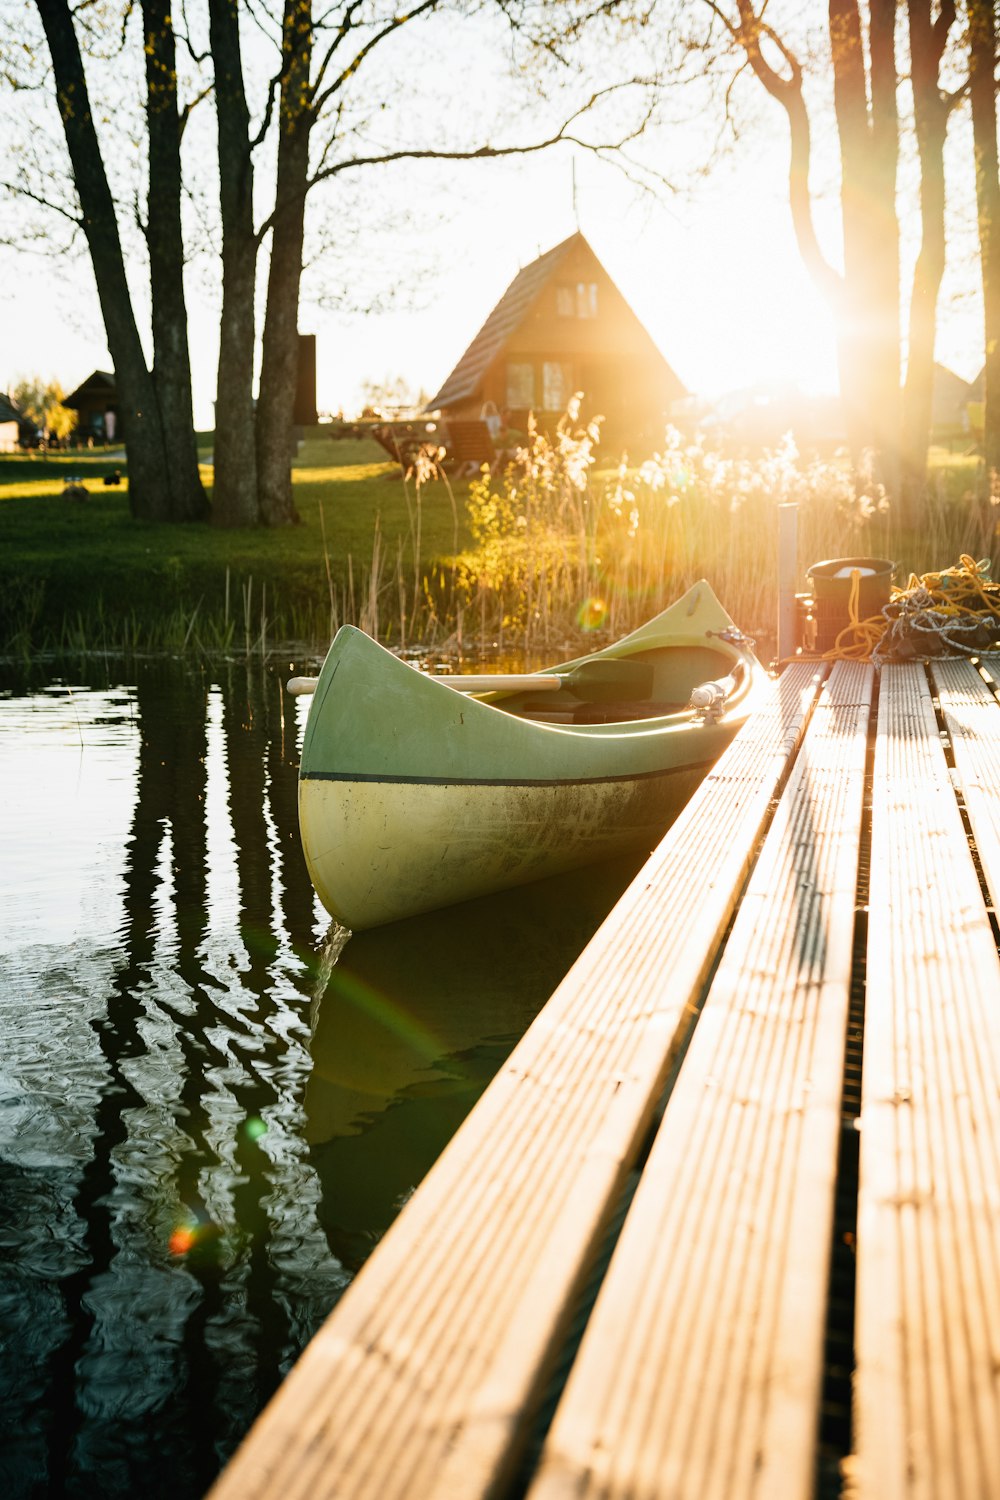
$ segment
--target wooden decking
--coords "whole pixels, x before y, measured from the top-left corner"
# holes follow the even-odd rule
[[[1000,707],[987,662],[885,667],[792,665],[780,677],[772,701],[733,743],[535,1022],[283,1386],[213,1490],[213,1500],[505,1496],[792,1500],[838,1490],[828,1445],[818,1462],[831,1337],[855,1352],[853,1422],[841,1422],[844,1483],[864,1500],[1000,1500],[1000,973],[992,908],[1000,875]],[[857,1290],[854,1322],[831,1294],[831,1260],[855,1266]],[[864,1010],[860,1119],[847,1102],[859,1050],[846,1045]]]

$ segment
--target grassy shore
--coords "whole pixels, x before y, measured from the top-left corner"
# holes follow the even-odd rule
[[[0,648],[5,652],[123,648],[265,649],[287,639],[320,644],[345,617],[377,625],[378,604],[388,595],[399,615],[399,584],[409,593],[414,577],[449,563],[468,539],[464,507],[466,486],[459,482],[456,493],[438,479],[416,489],[371,441],[316,437],[303,442],[294,469],[295,499],[302,525],[276,530],[221,530],[201,525],[171,526],[137,522],[129,516],[126,478],[119,487],[106,487],[103,479],[125,464],[113,450],[0,456]],[[75,478],[87,489],[86,500],[65,498],[64,491]],[[208,461],[201,472],[210,490],[213,472]],[[210,459],[210,439],[203,444],[203,456]]]
[[[539,435],[520,466],[502,476],[454,480],[435,474],[405,480],[373,442],[313,435],[300,448],[293,475],[301,525],[272,531],[144,524],[130,519],[126,485],[106,487],[102,480],[124,464],[120,451],[0,457],[0,652],[9,655],[119,651],[322,652],[340,623],[353,622],[392,647],[488,652],[498,648],[526,658],[623,635],[705,576],[737,622],[768,650],[777,613],[777,505],[797,503],[803,591],[807,563],[830,557],[881,557],[896,563],[896,580],[957,564],[960,554],[996,559],[998,510],[983,495],[977,458],[932,453],[932,484],[917,523],[904,532],[874,486],[860,494],[841,459],[801,458],[790,445],[755,457],[717,454],[668,431],[662,452],[642,464],[603,467],[596,436],[567,430],[550,441]],[[205,485],[211,489],[211,434],[202,446]],[[82,481],[87,498],[73,500],[65,491],[71,478]]]

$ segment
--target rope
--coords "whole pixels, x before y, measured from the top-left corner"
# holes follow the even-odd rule
[[[908,660],[949,654],[974,655],[997,644],[1000,634],[1000,586],[989,582],[990,559],[976,560],[962,553],[959,565],[919,576],[911,573],[905,588],[892,588],[889,602],[877,615],[861,620],[858,616],[861,575],[859,569],[852,569],[848,608],[849,623],[839,632],[833,647],[819,655],[822,660],[870,660],[877,666],[888,660]]]

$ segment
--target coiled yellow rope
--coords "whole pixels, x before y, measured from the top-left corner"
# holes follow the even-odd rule
[[[1000,586],[989,582],[990,559],[978,561],[963,553],[957,566],[919,575],[911,574],[905,587],[891,589],[890,602],[880,613],[860,621],[858,614],[861,573],[852,569],[848,609],[849,623],[840,631],[832,648],[820,654],[820,659],[872,660],[877,664],[886,659],[915,659],[925,655],[959,654],[972,655],[995,646],[1000,638]]]

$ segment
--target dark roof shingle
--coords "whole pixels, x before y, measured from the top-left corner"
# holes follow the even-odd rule
[[[582,236],[577,232],[521,270],[503,295],[470,345],[437,393],[427,405],[426,410],[435,410],[474,395],[486,370],[505,342],[522,321],[532,303],[566,253]]]
[[[75,409],[78,400],[99,394],[113,396],[116,390],[116,381],[114,373],[99,370],[95,370],[72,392],[63,398],[62,405],[71,409]]]

